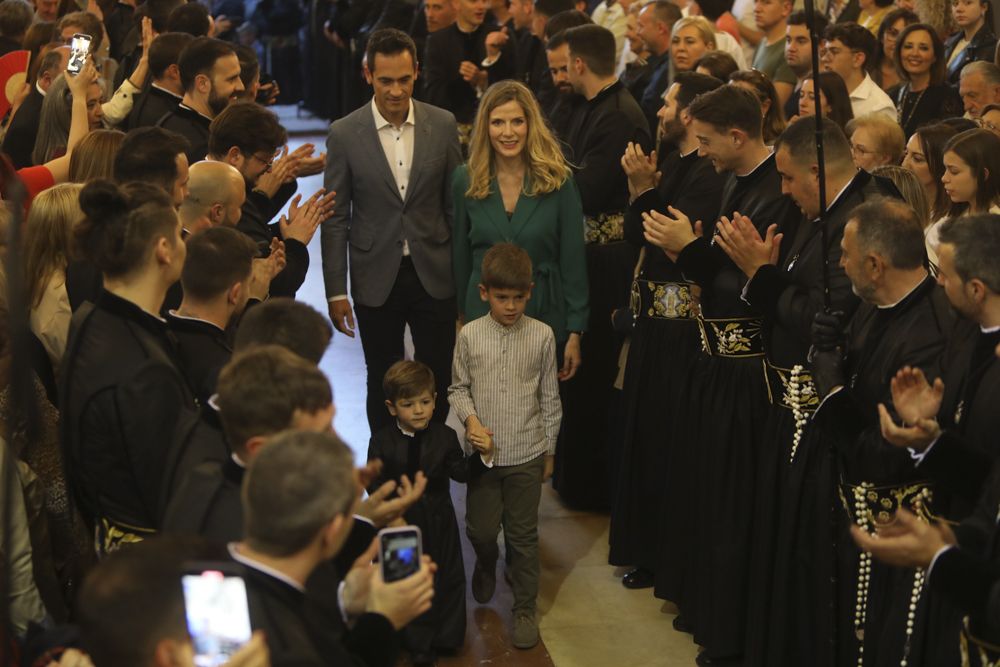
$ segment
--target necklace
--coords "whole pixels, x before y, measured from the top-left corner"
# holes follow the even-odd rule
[[[915,101],[909,108],[908,113],[904,113],[911,94],[909,84],[907,84],[903,91],[903,102],[900,106],[898,114],[899,122],[900,126],[905,129],[908,123],[914,114],[923,96],[930,86],[929,86],[918,93]]]

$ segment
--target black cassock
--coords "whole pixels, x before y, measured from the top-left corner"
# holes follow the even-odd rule
[[[664,495],[669,451],[683,444],[671,436],[687,374],[700,346],[695,314],[697,298],[690,283],[662,250],[644,239],[642,213],[654,210],[665,213],[668,204],[685,211],[694,219],[714,218],[724,181],[708,159],[700,158],[695,151],[684,157],[676,150],[665,157],[658,169],[664,174],[658,187],[639,194],[625,215],[625,238],[631,246],[644,249],[643,263],[632,285],[632,309],[634,328],[628,352],[623,388],[624,421],[620,432],[612,431],[611,461],[617,472],[613,485],[609,562],[614,565],[635,565],[653,572],[657,567],[658,526],[650,520]],[[619,433],[622,441],[618,448],[614,444]]]
[[[160,119],[176,109],[182,98],[177,96],[170,92],[150,85],[133,101],[133,107],[126,120],[127,129],[132,129],[155,126]]]
[[[565,139],[568,161],[572,164],[585,218],[586,251],[590,306],[588,329],[581,342],[582,364],[573,379],[559,383],[564,412],[555,461],[553,485],[567,504],[580,509],[605,510],[609,507],[612,482],[609,473],[608,455],[612,434],[618,435],[617,427],[612,431],[613,384],[618,371],[618,359],[623,337],[612,330],[611,316],[628,294],[639,250],[624,240],[624,214],[629,207],[627,178],[619,163],[629,141],[637,143],[648,153],[652,145],[646,122],[638,105],[621,83],[616,81],[589,100],[582,100],[574,106]]]
[[[413,652],[426,652],[432,648],[450,650],[459,648],[464,644],[466,624],[466,583],[458,524],[450,493],[450,480],[466,483],[468,476],[468,463],[455,432],[448,426],[433,421],[425,430],[407,436],[395,422],[378,431],[370,440],[367,460],[379,459],[384,463],[381,475],[371,486],[370,491],[389,480],[398,480],[404,475],[413,480],[419,470],[427,477],[427,487],[423,495],[405,514],[406,521],[421,528],[424,553],[430,555],[438,567],[435,577],[435,596],[432,608],[403,629],[404,644]]]
[[[923,501],[935,512],[948,503],[922,472],[914,469],[912,456],[907,452],[882,440],[876,406],[882,402],[892,411],[890,381],[902,366],[918,367],[930,376],[937,376],[947,337],[954,326],[955,315],[945,296],[930,275],[911,293],[891,309],[861,304],[849,327],[844,390],[830,396],[815,416],[805,443],[813,469],[828,472],[814,475],[815,483],[805,487],[803,507],[817,509],[815,516],[804,515],[796,549],[799,559],[811,562],[807,580],[792,576],[792,600],[810,599],[819,610],[833,603],[838,664],[854,666],[863,647],[864,665],[899,665],[904,658],[911,664],[924,664],[918,659],[921,623],[907,629],[908,614],[920,612],[911,597],[922,593],[921,576],[908,569],[894,568],[873,561],[856,547],[847,529],[852,521],[874,532],[874,524],[888,522],[899,505],[909,508],[912,501],[924,494]],[[840,495],[833,483],[829,462],[830,443],[834,444]],[[837,577],[836,596],[822,604],[832,574]],[[835,545],[836,569],[826,568],[831,552],[831,534]],[[867,586],[858,587],[861,567],[870,573]],[[836,522],[829,531],[821,520],[832,516]]]
[[[297,186],[294,182],[281,186],[273,198],[269,198],[253,189],[251,185],[247,185],[246,198],[237,229],[246,234],[257,243],[262,256],[269,256],[272,239],[277,238],[284,242],[286,257],[286,267],[270,282],[270,296],[294,298],[297,291],[304,281],[309,265],[309,253],[307,247],[301,241],[294,239],[283,239],[279,223],[270,224],[295,192]]]
[[[763,362],[762,320],[740,297],[746,278],[719,247],[711,245],[715,219],[738,212],[749,216],[763,236],[769,224],[785,225],[799,216],[792,200],[782,194],[780,178],[773,155],[747,175],[729,174],[716,215],[702,221],[706,236],[688,245],[677,258],[684,275],[702,286],[700,326],[704,345],[688,381],[677,417],[678,459],[667,469],[667,500],[661,509],[663,561],[657,576],[657,595],[674,600],[694,631],[695,641],[714,656],[742,655],[745,637],[748,564],[752,541],[752,506],[746,499],[753,498],[769,405]]]
[[[230,360],[232,352],[225,330],[208,321],[178,315],[174,312],[167,315],[168,326],[177,341],[179,366],[200,405],[206,405],[210,397],[214,394],[219,372]]]
[[[184,136],[189,142],[191,147],[185,152],[190,165],[207,157],[210,119],[188,107],[179,105],[156,121],[155,125]]]
[[[831,653],[824,644],[818,649],[808,641],[803,655],[795,653],[797,636],[810,636],[812,624],[828,625],[820,612],[805,614],[802,609],[813,609],[813,605],[790,607],[785,602],[791,567],[808,568],[808,563],[798,563],[793,552],[803,485],[812,482],[805,479],[803,463],[790,464],[796,423],[794,407],[807,419],[819,403],[808,372],[807,359],[814,316],[824,309],[823,257],[827,257],[831,309],[852,316],[859,302],[840,264],[842,235],[852,210],[865,201],[879,196],[900,197],[893,183],[859,170],[843,192],[835,194],[826,214],[827,244],[824,249],[819,221],[802,219],[782,230],[784,234],[778,265],[762,267],[746,286],[746,298],[753,310],[763,316],[768,389],[771,403],[760,457],[753,514],[754,541],[749,574],[749,607],[755,611],[747,621],[746,665],[780,666],[819,665]],[[801,365],[805,371],[795,382],[800,388],[795,395],[792,390],[792,369]],[[796,450],[796,460],[803,455],[804,444]]]

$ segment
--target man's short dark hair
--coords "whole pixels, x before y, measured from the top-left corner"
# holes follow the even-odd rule
[[[735,128],[743,131],[751,138],[760,138],[762,134],[762,111],[760,101],[756,94],[733,84],[726,84],[695,98],[687,108],[693,119],[712,125],[718,132],[725,132]]]
[[[691,71],[677,73],[673,81],[679,86],[676,98],[679,109],[686,109],[697,96],[714,90],[724,85],[724,82],[712,76]]]
[[[486,253],[483,259],[481,269],[481,282],[487,288],[527,291],[532,285],[532,263],[529,255],[523,248],[511,243],[498,243],[490,248]]]
[[[397,55],[405,51],[409,53],[416,69],[418,62],[416,45],[411,37],[403,31],[393,28],[378,29],[369,37],[366,49],[366,59],[369,72],[374,73],[376,64],[374,59],[378,53],[387,56]]]
[[[656,20],[666,24],[669,29],[672,29],[673,24],[682,17],[681,11],[677,4],[668,0],[656,0],[643,7],[644,12],[647,6]]]
[[[318,433],[303,431],[289,431],[276,437],[261,449],[250,464],[245,476],[242,492],[244,512],[244,533],[247,544],[256,551],[275,557],[286,557],[300,552],[316,539],[320,531],[341,514],[350,519],[349,513],[357,496],[353,455],[345,443],[334,433]]]
[[[172,10],[168,17],[166,27],[168,32],[177,32],[186,33],[196,37],[208,36],[211,28],[211,22],[208,9],[199,2],[188,2]]]
[[[232,45],[224,41],[208,37],[197,37],[181,51],[178,61],[182,86],[188,92],[192,90],[197,76],[202,75],[210,76],[216,62],[221,58],[231,55],[236,55]]]
[[[926,258],[924,230],[915,212],[907,203],[897,200],[879,197],[862,203],[851,211],[850,218],[856,225],[856,238],[859,248],[865,253],[876,253],[884,257],[893,268],[904,270],[916,269],[924,265]]]
[[[695,64],[695,70],[700,69],[708,70],[711,76],[723,82],[729,81],[730,76],[740,69],[732,55],[724,51],[718,50],[712,50],[704,54]]]
[[[775,142],[774,153],[784,148],[794,161],[801,166],[817,164],[815,117],[810,116],[798,119],[787,127]],[[822,120],[825,163],[827,167],[843,171],[853,165],[850,143],[840,126],[832,120],[824,116]]]
[[[135,14],[135,18],[137,22],[142,17],[150,17],[153,23],[153,29],[158,33],[167,32],[167,22],[174,9],[185,4],[186,0],[147,0],[143,4],[139,5]]]
[[[600,77],[605,77],[613,75],[615,67],[615,56],[616,50],[614,36],[608,29],[597,25],[590,24],[568,29],[564,33],[572,57],[580,57],[593,74]]]
[[[562,12],[575,9],[575,3],[571,0],[535,0],[534,5],[534,11],[548,18],[550,18]]]
[[[241,69],[240,78],[246,91],[250,91],[251,86],[258,77],[260,69],[258,57],[254,49],[248,45],[242,44],[236,44],[234,47],[239,60]]]
[[[271,298],[247,311],[241,320],[234,342],[234,350],[239,351],[262,345],[279,345],[295,353],[314,364],[319,364],[333,336],[333,329],[328,319],[309,305],[289,298]]]
[[[58,21],[55,31],[54,38],[61,39],[61,33],[67,27],[74,26],[79,29],[76,32],[87,34],[93,38],[90,47],[92,53],[97,53],[102,45],[104,33],[104,28],[102,22],[94,14],[84,11],[75,11],[63,15]]]
[[[214,226],[192,235],[186,242],[187,253],[181,276],[181,283],[185,295],[197,300],[208,301],[216,298],[228,291],[235,283],[242,282],[245,290],[251,273],[253,259],[258,255],[258,248],[251,238],[234,228],[223,226]]]
[[[880,47],[874,35],[867,29],[856,23],[847,22],[833,24],[826,28],[823,34],[826,41],[838,40],[850,50],[860,52],[865,55],[865,62],[862,68],[866,70],[874,63],[876,52]]]
[[[188,641],[181,577],[185,560],[198,554],[189,547],[190,541],[157,536],[110,554],[91,570],[84,581],[77,601],[76,621],[80,627],[82,646],[96,667],[111,667],[119,665],[151,665],[158,642],[167,638],[182,643]]]
[[[141,182],[148,182],[161,187],[169,193],[173,192],[174,184],[178,176],[176,158],[190,149],[190,142],[180,134],[158,127],[136,128],[127,133],[115,157],[113,169],[115,179],[118,183]]]
[[[58,49],[54,48],[46,52],[42,58],[36,73],[36,80],[42,76],[45,72],[54,72],[61,67],[64,59],[63,52]]]
[[[222,158],[234,145],[246,156],[259,152],[274,154],[287,140],[287,132],[273,112],[253,102],[244,101],[231,103],[212,120],[209,131],[208,152],[210,156]]]
[[[1000,216],[993,214],[981,214],[952,218],[943,223],[939,231],[939,243],[954,246],[953,260],[956,272],[964,283],[976,278],[981,281],[995,294],[1000,294],[1000,262],[996,261],[1000,253]]]
[[[157,36],[149,47],[148,62],[150,73],[154,79],[162,79],[167,69],[172,65],[178,64],[181,52],[194,38],[189,34],[181,32],[167,32]]]
[[[287,349],[277,345],[264,345],[237,352],[219,374],[216,400],[223,429],[230,447],[239,453],[244,452],[245,443],[252,438],[273,435],[290,428],[296,412],[312,414],[333,405],[333,395],[329,381],[318,367]]]
[[[0,35],[8,37],[18,37],[24,35],[33,20],[33,11],[31,5],[24,0],[4,0],[0,5]]]
[[[548,40],[568,29],[593,23],[592,19],[586,14],[575,9],[564,11],[550,17],[546,22],[544,28],[544,36]]]
[[[801,25],[808,26],[806,14],[804,10],[794,10],[789,16],[785,25]],[[829,23],[828,19],[817,11],[814,16],[817,28],[817,33],[821,35],[825,32]]]

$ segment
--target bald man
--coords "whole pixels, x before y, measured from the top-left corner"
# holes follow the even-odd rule
[[[240,219],[246,195],[244,178],[238,170],[227,163],[211,161],[201,161],[192,165],[189,170],[188,195],[180,207],[179,212],[183,227],[188,233],[193,234],[209,227],[220,225],[235,227]]]

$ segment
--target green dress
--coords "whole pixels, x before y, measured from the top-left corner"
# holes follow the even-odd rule
[[[490,193],[485,199],[472,199],[465,196],[468,185],[467,167],[463,165],[456,169],[452,183],[454,205],[453,266],[459,311],[468,322],[488,313],[488,305],[481,300],[478,287],[481,279],[481,266],[484,255],[495,243],[510,242],[524,248],[532,259],[534,288],[526,309],[526,314],[547,324],[552,328],[557,342],[565,342],[570,331],[586,331],[589,316],[588,289],[582,205],[574,179],[570,176],[557,191],[534,197],[521,194],[511,217],[507,216],[496,179],[492,180]]]

